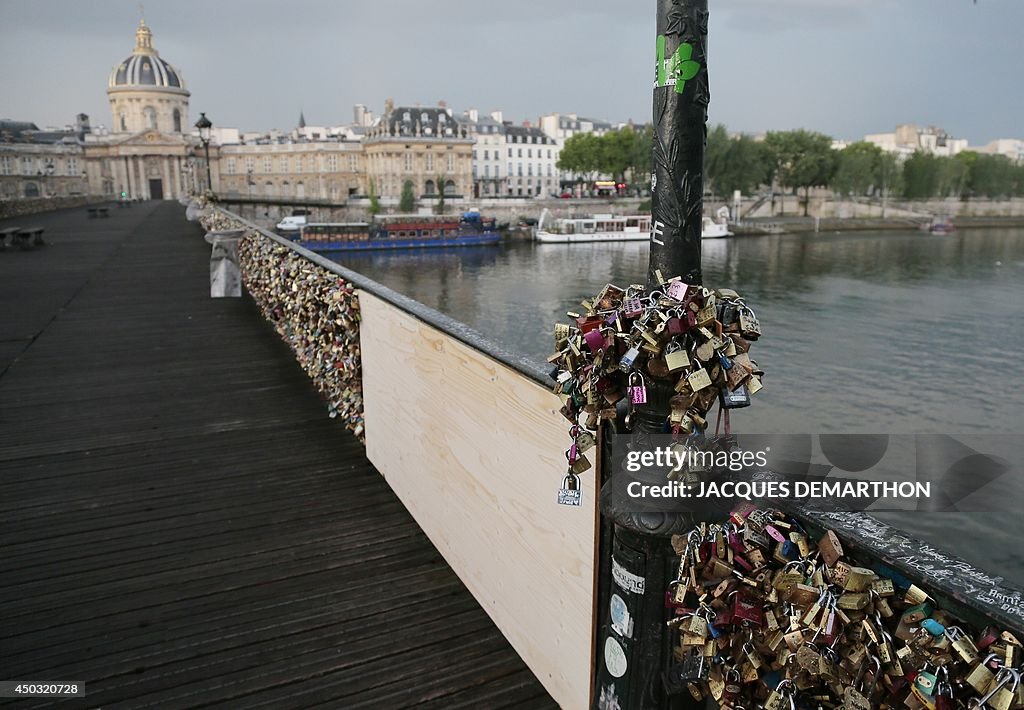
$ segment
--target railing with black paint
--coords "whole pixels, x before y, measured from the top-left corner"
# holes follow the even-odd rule
[[[594,477],[584,477],[584,498],[589,504],[580,511],[555,506],[554,492],[565,464],[560,458],[565,428],[545,366],[511,352],[462,323],[221,209],[210,226],[240,226],[250,231],[251,249],[275,255],[261,276],[257,259],[243,264],[247,283],[278,279],[270,299],[286,299],[303,286],[291,280],[294,274],[331,287],[321,291],[331,300],[334,287],[351,296],[361,315],[346,326],[359,329],[359,337],[347,340],[361,351],[361,386],[350,389],[363,400],[368,455],[450,563],[554,697],[565,707],[586,707],[590,700],[599,531]],[[1024,596],[973,565],[906,535],[870,515],[859,513],[821,513],[795,508],[812,530],[833,529],[854,558],[884,574],[923,586],[938,603],[977,625],[994,624],[1024,636]],[[301,318],[315,312],[310,304],[292,312],[287,326],[270,318],[290,344],[314,342],[302,335]]]

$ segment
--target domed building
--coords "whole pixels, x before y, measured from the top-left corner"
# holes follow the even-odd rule
[[[112,69],[107,82],[107,93],[111,110],[111,129],[108,135],[86,135],[84,144],[89,185],[95,193],[122,195],[130,199],[171,199],[207,189],[204,156],[197,139],[191,135],[192,125],[189,115],[189,93],[181,71],[160,56],[153,44],[152,30],[141,19],[135,33],[135,47],[131,54]],[[213,182],[217,183],[216,160],[212,160]],[[211,159],[218,154],[216,148],[211,146]]]
[[[148,130],[179,134],[188,128],[188,100],[190,95],[180,72],[161,57],[153,46],[151,31],[141,19],[136,34],[136,44],[133,53],[112,70],[109,78],[107,92],[109,99],[112,117],[111,127],[114,133],[136,133]]]

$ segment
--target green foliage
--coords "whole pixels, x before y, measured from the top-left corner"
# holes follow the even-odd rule
[[[756,190],[758,186],[768,181],[772,170],[772,158],[764,144],[744,135],[730,138],[724,125],[720,124],[709,132],[705,154],[705,186],[719,196],[726,197],[736,190],[749,195]]]
[[[783,132],[768,132],[764,142],[774,159],[776,175],[783,186],[805,189],[804,214],[807,217],[809,188],[830,184],[836,168],[835,151],[831,148],[832,139],[826,135],[801,129]]]
[[[435,206],[435,213],[442,216],[446,211],[445,188],[446,176],[442,174],[438,176],[436,180],[438,188],[438,200]]]
[[[858,142],[850,145],[838,153],[837,168],[832,183],[833,189],[842,195],[864,196],[882,184],[882,162],[883,151],[876,145],[865,142]]]
[[[376,195],[375,182],[372,178],[369,181],[368,189],[369,203],[368,212],[372,217],[375,216],[381,212],[381,207],[378,196]]]
[[[608,174],[625,183],[627,174],[636,182],[641,180],[651,171],[652,157],[653,127],[648,125],[640,129],[627,127],[599,136],[588,133],[576,134],[567,140],[560,154],[557,167],[591,179],[599,174]]]
[[[399,205],[399,211],[402,213],[411,213],[415,207],[415,198],[413,190],[413,182],[410,180],[406,180],[403,184]]]
[[[1015,165],[1007,156],[999,155],[975,154],[970,168],[969,181],[970,194],[992,198],[1001,198],[1024,194],[1024,186],[1021,182],[1024,171],[1024,165]]]

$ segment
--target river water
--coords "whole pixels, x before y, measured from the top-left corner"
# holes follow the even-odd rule
[[[752,407],[734,413],[733,429],[754,433],[858,433],[1021,434],[1024,430],[1024,229],[984,229],[939,236],[914,231],[776,235],[704,241],[703,250],[704,284],[734,288],[754,307],[765,333],[752,352],[767,374]],[[624,286],[644,279],[648,256],[647,243],[555,245],[513,242],[497,247],[354,254],[336,257],[338,262],[471,326],[509,349],[542,362],[552,352],[551,325],[608,282]],[[880,515],[904,529],[1024,587],[1024,515],[964,513]],[[1005,480],[1005,491],[1024,507],[1024,480]]]

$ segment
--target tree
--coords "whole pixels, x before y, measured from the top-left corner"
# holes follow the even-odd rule
[[[380,213],[381,207],[379,200],[376,194],[375,184],[375,180],[371,178],[369,181],[369,187],[368,191],[369,201],[368,213],[373,217]]]
[[[932,154],[921,151],[917,151],[905,161],[903,168],[903,196],[908,199],[926,199],[934,196],[938,192],[939,171],[937,162],[938,158]]]
[[[446,191],[445,186],[446,175],[442,174],[437,177],[438,192],[439,196],[435,208],[435,213],[439,215],[444,215],[446,210],[445,195]]]
[[[826,135],[801,129],[796,131],[778,132],[770,132],[766,135],[765,144],[773,156],[776,168],[776,174],[783,187],[804,188],[804,216],[808,215],[809,191],[811,187],[830,184],[835,168],[835,151],[831,148],[832,139]]]
[[[413,190],[413,182],[410,180],[406,180],[403,185],[399,206],[399,212],[407,214],[413,212],[415,205],[415,198]]]
[[[558,169],[589,177],[600,171],[600,155],[601,149],[600,138],[590,133],[580,133],[569,137],[560,153],[557,165]]]
[[[882,150],[876,145],[865,142],[858,142],[850,145],[838,153],[836,173],[832,181],[832,188],[841,195],[865,196],[871,190],[878,188],[881,183],[881,168]]]
[[[771,169],[771,159],[764,145],[747,135],[729,137],[724,126],[718,125],[709,133],[705,158],[705,170],[706,184],[711,191],[721,197],[727,197],[736,190],[748,195],[769,180]]]

